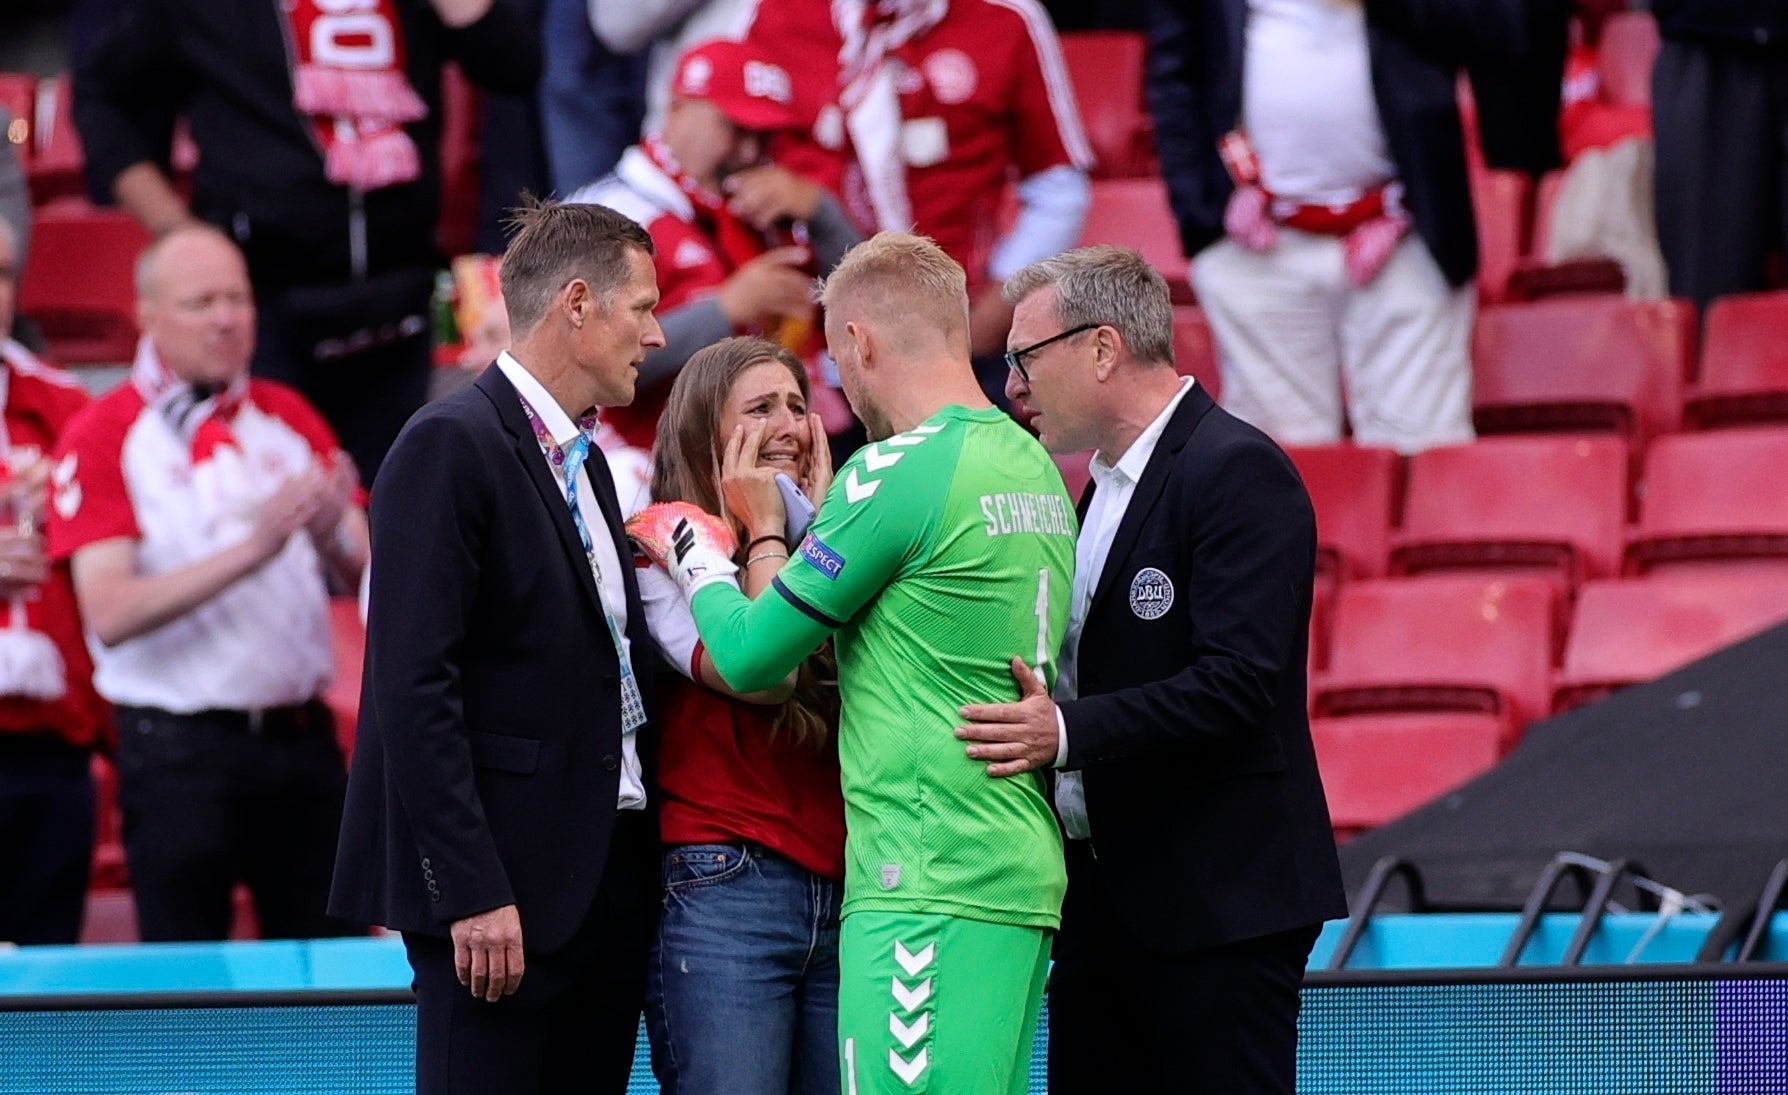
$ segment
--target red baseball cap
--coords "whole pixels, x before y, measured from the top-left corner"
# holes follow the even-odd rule
[[[803,128],[794,103],[793,85],[788,71],[753,44],[729,40],[713,40],[691,47],[679,59],[672,87],[672,96],[710,101],[734,124],[753,131],[776,131]]]

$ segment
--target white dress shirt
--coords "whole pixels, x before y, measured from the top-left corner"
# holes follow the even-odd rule
[[[621,559],[611,536],[607,535],[607,521],[586,474],[577,484],[579,507],[589,527],[599,591],[605,608],[613,615],[618,635],[631,661],[632,657],[627,631],[627,601]],[[527,369],[505,350],[497,359],[497,366],[538,416],[555,442],[563,448],[573,442],[581,432],[566,412]],[[618,808],[637,810],[645,808],[643,775],[634,734],[623,734],[618,800]],[[562,490],[564,486],[563,474],[542,451],[542,458]],[[588,461],[583,467],[593,475],[598,465]],[[565,505],[562,495],[558,504]]]
[[[1100,451],[1093,456],[1089,469],[1096,488],[1078,537],[1070,614],[1058,665],[1054,696],[1058,704],[1078,698],[1078,648],[1086,617],[1110,548],[1139,481],[1167,424],[1194,383],[1192,377],[1184,377],[1177,392],[1114,465]],[[1082,839],[1091,837],[1081,774],[1077,770],[1059,773],[1054,797],[1068,837]],[[1059,768],[1066,762],[1068,750],[1066,723],[1058,706],[1058,751],[1054,763]]]

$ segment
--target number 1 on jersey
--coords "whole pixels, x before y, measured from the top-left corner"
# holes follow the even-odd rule
[[[1048,639],[1049,627],[1049,572],[1047,568],[1039,570],[1038,588],[1035,609],[1038,625],[1035,670],[1041,676],[1050,655]]]

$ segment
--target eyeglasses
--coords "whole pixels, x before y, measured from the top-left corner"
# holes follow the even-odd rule
[[[1104,324],[1087,323],[1059,333],[1054,336],[1004,354],[1004,359],[1010,370],[1014,371],[1027,386],[1031,383],[1031,379],[1023,363],[1023,358],[1037,352],[1054,343],[1080,333],[1096,329]]]

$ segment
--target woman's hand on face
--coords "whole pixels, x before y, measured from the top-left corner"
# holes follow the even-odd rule
[[[818,414],[809,414],[806,419],[809,433],[808,458],[799,485],[804,493],[817,509],[821,506],[834,478],[834,472],[828,434],[822,417]]]
[[[746,543],[764,536],[784,536],[786,531],[786,513],[780,493],[775,483],[776,469],[759,465],[759,452],[766,430],[765,420],[759,419],[748,425],[742,423],[736,427],[724,450],[720,488],[727,511],[744,527]]]

